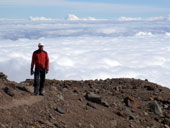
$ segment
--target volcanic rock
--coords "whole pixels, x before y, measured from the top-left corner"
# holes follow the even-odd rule
[[[0,72],[0,80],[7,80],[7,77],[4,73]]]
[[[62,114],[65,114],[65,110],[61,109],[63,108],[57,107],[56,106],[56,111]]]
[[[95,105],[92,104],[88,102],[87,105],[88,106],[93,108],[96,109]]]
[[[124,100],[125,104],[129,107],[131,107],[135,109],[139,108],[140,107],[139,103],[134,97],[130,96],[126,97]]]
[[[165,104],[170,104],[170,99],[161,97],[162,96],[158,96],[154,99],[161,102]]]
[[[165,125],[165,128],[170,128],[168,125]]]
[[[150,110],[156,114],[161,115],[162,114],[162,110],[158,103],[156,102],[158,101],[154,101],[149,104],[150,108]]]
[[[101,104],[106,107],[109,107],[109,103],[103,100],[101,100]]]
[[[98,95],[92,92],[87,92],[85,98],[86,96],[86,99],[92,102],[94,102],[100,104],[101,104],[101,100],[102,100],[101,96]]]
[[[13,97],[14,96],[14,92],[13,89],[6,87],[5,86],[4,90],[7,95],[8,93],[8,95]]]
[[[150,91],[152,91],[156,89],[152,86],[146,85],[143,87],[145,88]]]

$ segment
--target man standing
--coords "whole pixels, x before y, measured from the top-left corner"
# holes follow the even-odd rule
[[[48,54],[47,52],[43,50],[44,46],[44,44],[43,43],[39,43],[38,45],[39,49],[33,52],[32,58],[31,69],[31,75],[35,74],[34,75],[34,93],[32,94],[37,95],[39,95],[37,94],[44,96],[44,91],[43,93],[45,79],[45,75],[48,73],[49,69],[49,59]],[[33,71],[34,65],[35,63],[35,72]]]

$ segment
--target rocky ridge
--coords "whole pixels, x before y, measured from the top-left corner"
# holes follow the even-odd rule
[[[144,80],[125,78],[114,79],[98,80],[91,80],[79,81],[67,80],[63,81],[55,80],[46,80],[45,91],[45,96],[32,96],[33,88],[33,80],[29,79],[20,83],[13,82],[8,80],[6,75],[0,72],[0,114],[1,112],[0,121],[0,128],[170,128],[170,89],[161,86],[154,83],[149,82],[148,80]]]

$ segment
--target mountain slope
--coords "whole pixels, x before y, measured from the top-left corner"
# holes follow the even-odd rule
[[[163,87],[154,83],[148,82],[148,80],[139,80],[127,78],[114,79],[98,80],[75,81],[69,80],[65,81],[51,80],[46,80],[45,91],[45,96],[32,96],[33,88],[33,80],[29,79],[25,81],[20,83],[16,83],[8,80],[6,75],[0,72],[0,114],[1,112],[0,121],[0,127],[5,128],[169,128],[170,124],[170,89]]]

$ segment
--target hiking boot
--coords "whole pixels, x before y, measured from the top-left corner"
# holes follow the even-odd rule
[[[44,92],[40,92],[39,95],[44,96]]]
[[[43,89],[41,88],[39,91],[39,95],[44,96],[45,94],[43,93],[45,93]]]
[[[31,95],[36,96],[38,96],[38,94],[39,93],[35,92]]]
[[[39,95],[38,94],[38,89],[34,87],[34,91],[32,95],[35,96]]]

